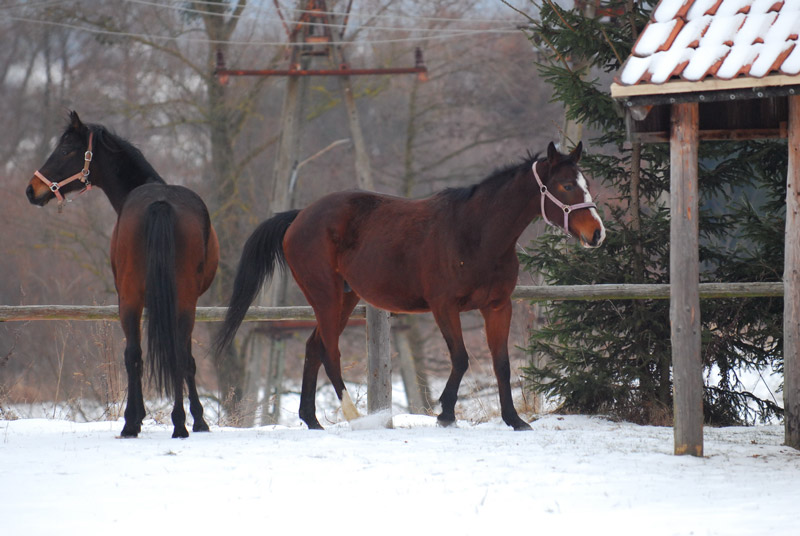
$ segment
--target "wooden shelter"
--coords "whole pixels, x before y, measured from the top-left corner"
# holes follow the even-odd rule
[[[788,160],[784,282],[784,400],[786,444],[800,450],[800,242],[800,45],[800,0],[661,0],[611,87],[611,95],[623,105],[630,139],[635,143],[669,142],[671,155],[670,198],[670,313],[673,361],[675,454],[703,455],[702,369],[700,351],[699,257],[698,250],[698,143],[702,140],[739,140],[761,138],[788,138]]]

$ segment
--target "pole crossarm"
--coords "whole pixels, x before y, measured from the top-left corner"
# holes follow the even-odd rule
[[[427,74],[427,67],[421,67],[383,68],[359,69],[342,68],[338,69],[265,69],[261,70],[255,69],[217,69],[214,73],[218,76],[254,76],[267,77],[271,76],[290,77],[319,76],[354,76],[377,75],[420,74]]]
[[[512,295],[512,299],[538,301],[580,300],[587,301],[623,299],[669,299],[670,284],[600,284],[602,285],[517,286]],[[95,306],[71,305],[36,305],[18,306],[0,305],[0,322],[48,320],[76,320],[80,321],[119,320],[117,305]],[[701,299],[771,297],[783,297],[783,282],[759,282],[755,283],[703,283],[699,285]],[[315,320],[313,309],[309,306],[275,307],[251,306],[243,321]],[[210,322],[223,321],[227,307],[197,307],[196,321]],[[360,303],[353,312],[351,318],[366,319],[366,306]]]

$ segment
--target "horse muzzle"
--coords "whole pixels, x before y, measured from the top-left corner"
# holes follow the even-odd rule
[[[596,248],[600,246],[603,242],[605,238],[605,228],[601,229],[596,229],[590,239],[587,239],[582,233],[579,238],[579,239],[583,247],[590,248]]]
[[[41,184],[39,180],[35,176],[26,188],[26,196],[31,204],[42,207],[48,203],[54,197],[48,188],[47,188],[42,184],[42,187],[37,189],[35,183]]]

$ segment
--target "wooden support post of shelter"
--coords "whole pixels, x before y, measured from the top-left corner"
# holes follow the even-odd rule
[[[693,102],[673,105],[670,144],[670,312],[674,394],[674,426],[675,454],[703,455],[702,369],[700,360],[701,336],[699,282],[698,166],[698,104]]]
[[[659,21],[652,20],[643,31],[611,88],[611,94],[624,108],[629,140],[634,143],[670,142],[671,148],[671,201],[670,269],[675,419],[675,454],[702,455],[702,370],[700,366],[697,233],[697,145],[701,140],[739,140],[789,137],[788,180],[784,278],[784,410],[786,444],[800,450],[800,195],[800,73],[782,56],[769,57],[770,51],[758,49],[772,27],[768,24],[759,25],[759,33],[742,46],[737,54],[728,54],[727,40],[733,40],[733,35],[715,34],[717,40],[686,38],[692,31],[703,36],[718,14],[728,12],[719,4],[701,5],[694,0],[681,3],[659,3]],[[668,35],[649,25],[671,23],[687,35]],[[797,34],[785,34],[781,50],[790,50],[800,45]],[[793,9],[786,3],[779,3],[769,9],[779,17],[782,10]],[[688,14],[696,11],[707,16],[688,24]],[[751,14],[743,13],[732,31],[746,24]],[[741,49],[753,45],[752,54]]]
[[[785,443],[800,450],[800,357],[800,281],[800,96],[789,96],[788,147],[788,162],[786,208],[784,273],[784,405]]]

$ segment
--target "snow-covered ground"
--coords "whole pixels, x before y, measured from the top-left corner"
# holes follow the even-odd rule
[[[705,429],[705,458],[672,456],[672,430],[577,416],[546,416],[533,423],[533,432],[517,433],[495,420],[482,424],[460,423],[457,428],[438,428],[433,417],[398,414],[393,417],[395,429],[380,428],[380,420],[370,416],[356,426],[341,422],[319,433],[297,425],[243,429],[213,427],[210,434],[192,434],[188,440],[171,440],[171,426],[148,421],[138,440],[117,440],[121,421],[81,423],[50,419],[0,420],[0,535],[74,534],[227,534],[239,532],[273,534],[478,534],[741,535],[800,535],[800,452],[784,446],[781,426]]]

